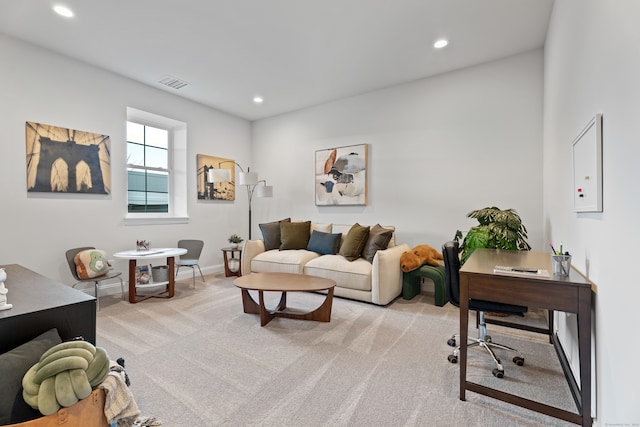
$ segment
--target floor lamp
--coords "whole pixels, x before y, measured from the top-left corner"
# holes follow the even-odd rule
[[[209,169],[209,182],[214,183],[225,183],[232,182],[230,174],[230,169],[225,169],[221,168],[222,164],[231,162],[238,166],[241,171],[239,174],[238,184],[242,186],[246,186],[247,190],[249,210],[249,233],[248,237],[251,241],[251,233],[252,201],[254,193],[258,197],[273,197],[273,187],[266,185],[266,180],[258,180],[258,176],[256,172],[251,172],[249,166],[246,173],[244,170],[237,162],[229,160],[218,163],[218,169]]]

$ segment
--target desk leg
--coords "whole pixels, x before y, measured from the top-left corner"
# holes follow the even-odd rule
[[[468,341],[468,320],[469,314],[468,279],[460,277],[460,304],[459,308],[460,316],[460,351],[459,355],[460,375],[460,389],[459,400],[466,401],[466,375],[467,363]]]
[[[582,426],[592,426],[591,411],[591,316],[591,290],[583,288],[579,292],[579,303],[577,320],[578,324],[579,357],[580,365],[581,413],[582,417]]]
[[[174,296],[175,290],[175,259],[172,255],[171,257],[167,257],[167,261],[169,272],[168,294],[168,298],[172,298]]]
[[[137,303],[136,296],[136,267],[137,263],[135,259],[129,259],[129,290],[128,295],[130,303]]]

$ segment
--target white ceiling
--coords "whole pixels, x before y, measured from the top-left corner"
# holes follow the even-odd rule
[[[255,120],[496,59],[543,46],[554,0],[172,0],[1,0],[0,5],[0,33],[15,37],[249,120]],[[167,74],[190,83],[179,91],[156,83]],[[71,20],[58,16],[51,10],[54,4],[67,4],[76,14]],[[449,47],[436,51],[431,45],[439,37],[450,39]],[[251,100],[258,93],[266,99],[262,105],[255,105]]]

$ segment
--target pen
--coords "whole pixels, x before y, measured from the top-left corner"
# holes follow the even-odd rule
[[[560,246],[560,250],[559,255],[562,255],[563,253],[563,243],[561,240]]]
[[[552,250],[552,253],[555,255],[557,255],[557,253],[552,244],[553,243],[549,243],[550,246]]]

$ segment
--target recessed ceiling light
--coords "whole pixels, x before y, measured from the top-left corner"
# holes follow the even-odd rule
[[[448,44],[448,40],[444,39],[438,39],[433,43],[434,48],[439,49],[446,47]]]
[[[57,5],[53,7],[53,10],[58,14],[64,17],[70,18],[74,16],[74,13],[68,7],[61,5]]]
[[[264,100],[262,96],[256,95],[255,97],[254,95],[253,101],[255,104],[259,104],[263,103]]]

